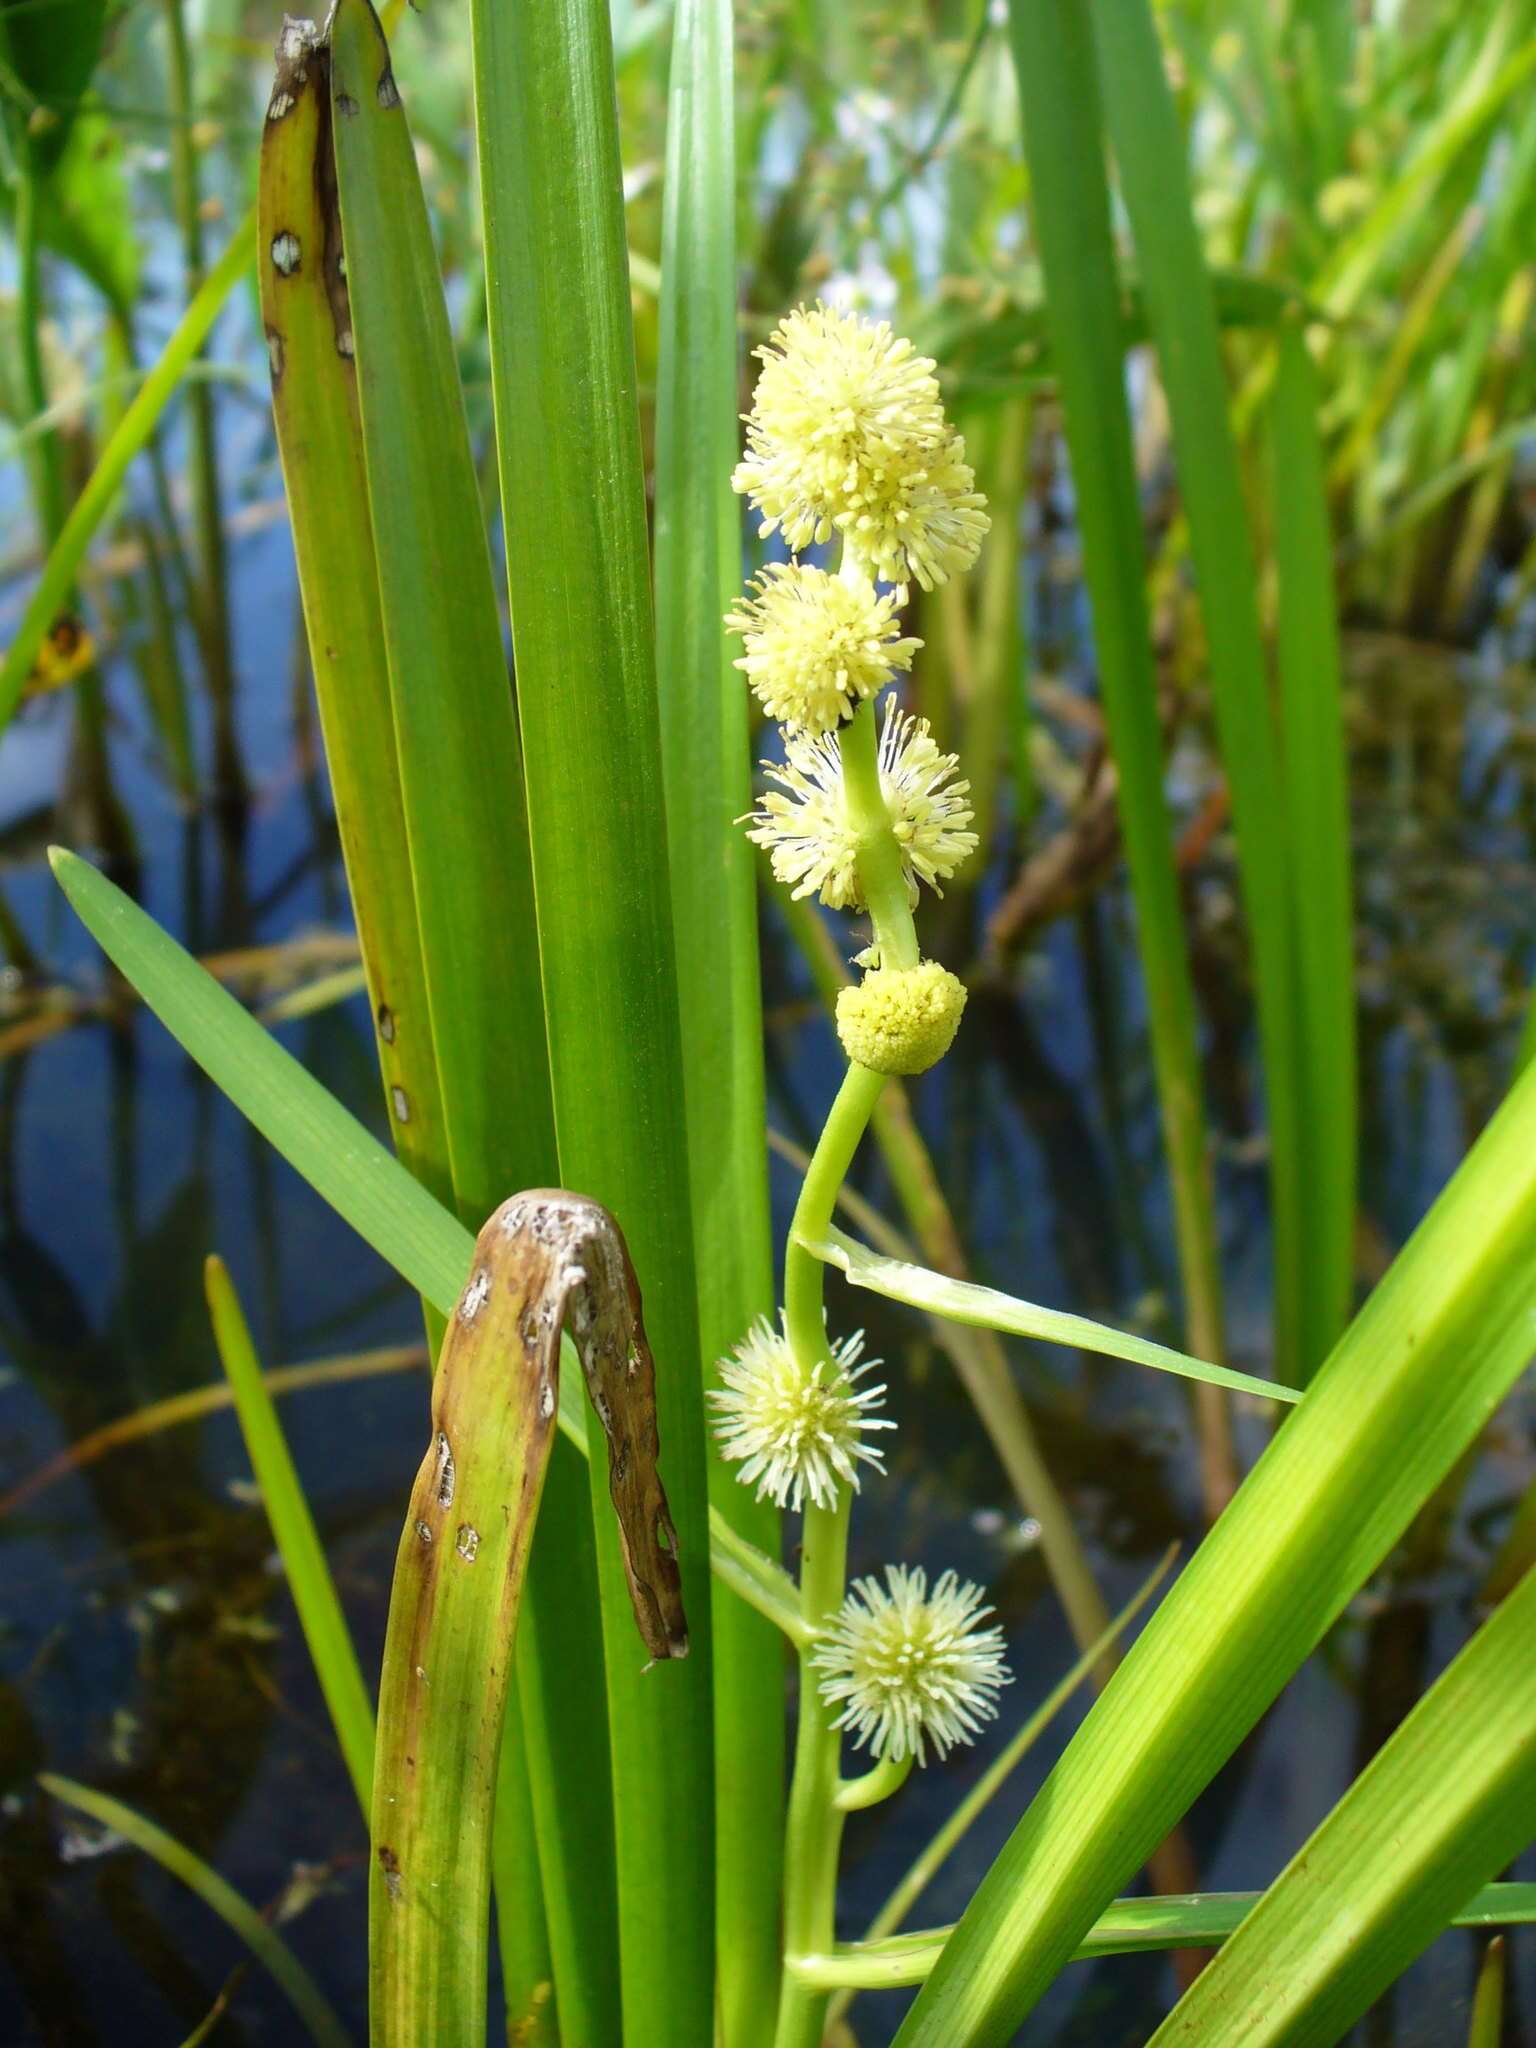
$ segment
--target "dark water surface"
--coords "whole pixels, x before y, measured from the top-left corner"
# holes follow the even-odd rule
[[[37,1494],[0,1523],[0,2044],[175,2048],[207,2013],[244,1954],[232,1936],[157,1866],[41,1796],[33,1779],[45,1767],[105,1788],[155,1818],[262,1905],[307,1871],[306,1902],[285,1933],[363,2040],[365,2036],[364,1838],[231,1417],[227,1413],[127,1444]],[[216,1249],[230,1264],[268,1364],[418,1340],[414,1299],[223,1102],[150,1017],[85,1022],[0,1065],[0,1491],[100,1424],[219,1376],[200,1291],[202,1257]],[[1532,835],[1536,708],[1526,667],[1358,644],[1352,693],[1365,1061],[1362,1274],[1375,1274],[1421,1214],[1502,1092],[1536,946]],[[1112,890],[1046,934],[1011,979],[974,1000],[956,1059],[918,1096],[922,1119],[981,1276],[1037,1299],[1167,1335],[1171,1253],[1156,1122],[1123,896]],[[1314,1825],[1472,1626],[1472,1595],[1533,1465],[1530,1392],[1506,1411],[1428,1569],[1371,1587],[1196,1809],[1189,1829],[1206,1889],[1261,1887]],[[296,600],[286,531],[276,524],[237,545],[233,581],[242,732],[255,790],[243,836],[175,813],[125,664],[110,668],[114,772],[139,838],[145,904],[199,953],[345,930],[349,921],[328,802],[294,729]],[[854,1515],[853,1570],[905,1558],[986,1580],[1011,1638],[1010,1726],[1036,1705],[1074,1656],[1040,1562],[977,1425],[916,1319],[867,1297],[844,1305],[834,1283],[834,1327],[863,1321],[890,1370],[891,1481],[868,1486]],[[1129,1366],[1018,1346],[1016,1368],[1114,1605],[1131,1595],[1171,1539],[1196,1540],[1200,1521],[1186,1405],[1177,1385]],[[424,1438],[425,1376],[408,1371],[288,1397],[282,1413],[367,1669],[376,1666],[399,1516]],[[1229,865],[1220,846],[1199,887],[1200,975],[1221,1141],[1221,1209],[1236,1363],[1263,1368],[1267,1309],[1262,1193]],[[100,960],[49,881],[41,846],[80,833],[50,805],[64,762],[69,710],[59,698],[35,707],[0,749],[0,882],[51,974],[100,990]],[[1019,2039],[1084,2048],[1143,2042],[1173,1994],[1164,1961],[1131,1957],[1070,1970]],[[927,1773],[847,1833],[844,1932],[855,1934],[948,1806],[995,1751],[996,1740]],[[769,924],[774,1123],[804,1142],[830,1099],[835,1051],[781,932]],[[1356,2037],[1376,2048],[1463,2042],[1478,1948],[1447,1936]],[[357,999],[280,1030],[291,1050],[375,1129],[383,1129],[366,1010]],[[917,1909],[918,1925],[952,1919],[1083,1708],[1075,1702]],[[271,1980],[251,1969],[210,2038],[228,2047],[299,2039],[298,2022]],[[1536,1935],[1516,1933],[1508,2045],[1536,2042]],[[853,2007],[863,2041],[887,2041],[903,2004],[890,1996]],[[1264,1440],[1259,1417],[1242,1416],[1246,1452]],[[775,1168],[781,1226],[792,1181]]]

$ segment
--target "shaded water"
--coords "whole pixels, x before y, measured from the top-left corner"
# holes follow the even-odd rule
[[[235,1940],[157,1867],[41,1798],[33,1774],[46,1767],[105,1788],[152,1815],[260,1904],[302,1881],[289,1939],[363,2038],[365,1839],[227,1413],[113,1450],[0,1520],[0,2043],[162,2048],[189,2035],[243,1959]],[[215,1249],[229,1261],[269,1364],[417,1340],[414,1300],[233,1113],[150,1018],[82,1022],[0,1066],[0,1490],[103,1422],[219,1375],[201,1299],[201,1259]],[[1536,948],[1536,881],[1531,862],[1536,701],[1525,667],[1361,643],[1352,693],[1365,1059],[1362,1272],[1376,1273],[1431,1199],[1501,1093]],[[954,1060],[918,1096],[922,1120],[981,1278],[1105,1319],[1163,1330],[1174,1286],[1156,1118],[1123,896],[1112,887],[1048,931],[1014,974],[976,995]],[[114,775],[139,837],[143,901],[199,953],[346,929],[347,907],[328,804],[292,690],[298,612],[286,534],[276,525],[237,546],[233,582],[241,725],[255,794],[244,832],[175,815],[123,660],[109,665]],[[1473,1592],[1533,1461],[1530,1394],[1501,1418],[1439,1556],[1368,1591],[1196,1809],[1189,1828],[1206,1889],[1257,1888],[1281,1865],[1468,1632]],[[979,1428],[915,1319],[865,1296],[845,1307],[833,1282],[833,1326],[862,1321],[888,1365],[896,1450],[855,1513],[852,1569],[905,1557],[987,1581],[1011,1642],[1010,1725],[1046,1693],[1074,1654],[1041,1565]],[[1112,1605],[1130,1596],[1171,1539],[1197,1540],[1199,1508],[1185,1402],[1177,1385],[1133,1367],[1019,1346],[1014,1356],[1053,1465],[1087,1534]],[[290,1396],[283,1415],[367,1668],[377,1664],[399,1515],[425,1429],[425,1376],[410,1372]],[[1262,1148],[1255,1137],[1250,1028],[1226,853],[1219,843],[1196,888],[1200,980],[1221,1138],[1220,1202],[1236,1364],[1262,1367],[1266,1313]],[[49,973],[100,990],[100,963],[48,880],[42,841],[80,830],[51,811],[64,766],[67,705],[57,698],[32,710],[0,751],[0,880]],[[1105,2048],[1143,2041],[1172,1995],[1165,1961],[1129,1957],[1070,1970],[1019,2039]],[[835,1045],[780,928],[769,920],[772,1120],[792,1138],[812,1137],[834,1084]],[[927,1773],[848,1831],[844,1932],[856,1934],[932,1826],[995,1749],[991,1742]],[[1422,2048],[1463,2038],[1476,1952],[1471,1937],[1448,1936],[1359,2033],[1374,2048]],[[281,1029],[286,1044],[375,1130],[383,1127],[366,1012],[356,1001]],[[1076,1701],[917,1910],[920,1925],[952,1918],[1083,1708]],[[296,2025],[276,1986],[254,1969],[237,1984],[215,2042],[289,2041]],[[1507,2044],[1536,2042],[1536,1936],[1519,1932]],[[889,2039],[901,2000],[856,2004],[866,2041]],[[774,1180],[781,1228],[793,1185],[781,1166]],[[1257,1452],[1264,1425],[1242,1416],[1244,1451]],[[866,1191],[888,1204],[881,1174],[865,1166]]]

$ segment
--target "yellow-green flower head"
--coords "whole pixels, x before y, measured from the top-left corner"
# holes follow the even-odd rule
[[[925,1572],[887,1565],[884,1588],[873,1578],[858,1579],[811,1657],[824,1674],[818,1688],[830,1705],[842,1704],[835,1726],[852,1730],[858,1747],[868,1745],[876,1758],[899,1762],[911,1755],[921,1766],[928,1741],[941,1758],[954,1746],[971,1743],[983,1723],[997,1717],[996,1695],[1012,1678],[1003,1660],[1004,1640],[1000,1629],[975,1626],[993,1609],[982,1604],[982,1589],[946,1571],[928,1595]]]
[[[806,1376],[797,1364],[785,1334],[762,1316],[719,1368],[723,1385],[706,1396],[719,1413],[715,1427],[725,1459],[742,1462],[738,1477],[744,1484],[756,1481],[756,1498],[771,1497],[779,1507],[800,1510],[807,1495],[818,1508],[834,1506],[840,1483],[858,1491],[858,1461],[883,1470],[883,1454],[863,1439],[868,1432],[896,1427],[875,1413],[884,1398],[884,1387],[858,1384],[880,1361],[859,1362],[863,1347],[862,1332],[834,1347]]]
[[[780,531],[793,553],[839,533],[869,573],[904,588],[911,576],[927,590],[973,565],[989,523],[961,439],[945,419],[933,364],[890,328],[819,304],[790,313],[758,353],[763,365],[747,420],[747,452],[732,478],[736,490],[749,496],[762,518],[761,533]]]
[[[927,959],[913,968],[871,967],[861,982],[839,991],[836,1002],[836,1026],[844,1051],[853,1063],[883,1074],[912,1075],[926,1071],[947,1053],[955,1037],[968,994],[962,982],[938,963]]]
[[[743,635],[745,654],[737,661],[768,714],[791,731],[828,732],[847,716],[858,702],[878,694],[898,669],[907,670],[922,641],[900,637],[896,602],[865,580],[849,580],[808,565],[774,563],[752,582],[756,596],[742,599],[724,620],[728,628]]]
[[[815,892],[828,907],[862,909],[863,901],[857,870],[857,838],[848,816],[839,739],[833,735],[787,735],[784,764],[762,763],[769,781],[779,786],[767,792],[751,816],[750,839],[768,850],[775,876],[799,898]],[[958,757],[940,752],[925,721],[902,715],[892,699],[886,709],[878,753],[879,783],[902,854],[909,899],[915,906],[922,881],[941,895],[940,880],[949,878],[977,847],[966,780],[954,780]]]

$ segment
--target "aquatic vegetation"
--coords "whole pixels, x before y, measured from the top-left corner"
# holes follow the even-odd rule
[[[1536,1921],[1536,1886],[1502,1883],[1536,1794],[1536,1584],[1516,1543],[1491,1615],[1257,1902],[1174,1881],[1166,1847],[1193,1803],[1468,1456],[1527,1366],[1536,1287],[1536,1078],[1526,1071],[1357,1315],[1353,923],[1339,603],[1420,596],[1433,513],[1461,493],[1456,559],[1488,528],[1518,369],[1491,377],[1467,354],[1432,432],[1409,364],[1449,336],[1423,299],[1379,364],[1358,314],[1411,274],[1407,243],[1468,253],[1475,236],[1412,197],[1465,188],[1498,135],[1521,193],[1536,157],[1509,112],[1536,59],[1518,8],[1460,25],[1381,85],[1384,106],[1425,126],[1401,183],[1362,198],[1325,108],[1357,60],[1313,22],[1312,64],[1294,73],[1254,25],[1236,88],[1212,75],[1212,8],[1015,0],[1006,30],[983,8],[928,141],[877,179],[860,230],[798,189],[791,205],[851,259],[830,280],[734,215],[737,144],[763,152],[772,63],[806,55],[778,18],[739,37],[761,108],[738,115],[730,8],[680,0],[650,121],[666,152],[654,276],[631,248],[648,194],[625,178],[619,107],[649,32],[598,0],[470,11],[476,178],[433,218],[433,127],[368,0],[340,0],[325,24],[286,22],[261,117],[257,217],[206,267],[191,150],[175,155],[190,305],[68,510],[51,457],[37,467],[46,558],[0,683],[8,715],[123,483],[252,256],[304,619],[391,1145],[378,1142],[116,883],[73,853],[53,857],[66,896],[123,975],[247,1118],[418,1294],[438,1372],[397,1557],[377,1719],[228,1274],[208,1268],[213,1326],[280,1552],[369,1832],[370,2030],[377,2044],[485,2036],[492,1939],[515,2039],[818,2048],[867,1990],[916,1990],[879,2038],[931,2048],[1008,2042],[1075,1958],[1131,1947],[1224,1946],[1155,2033],[1202,2046],[1338,2038],[1445,1926]],[[1096,666],[1097,819],[1128,868],[1181,1295],[1182,1349],[976,1284],[902,1083],[933,1071],[939,1108],[992,991],[970,943],[1029,808],[1020,572],[1048,379],[1059,404]],[[828,1311],[828,1269],[933,1326],[1040,1536],[1081,1655],[1035,1719],[1013,1711],[1041,1662],[1004,1627],[1002,1593],[925,1554],[849,1579],[860,1517],[923,1451],[895,1429],[904,1389]],[[1121,1662],[1113,1621],[997,1342],[1004,1331],[1071,1345],[1187,1389],[1210,1529]],[[1273,1379],[1228,1363],[1210,1113],[1168,758],[1187,700],[1209,693],[1215,733],[1213,833],[1231,816],[1236,909],[1252,964],[1274,1258]],[[775,931],[801,935],[838,1080],[814,1112],[783,1246],[770,1229],[755,848]],[[1001,1745],[860,1943],[839,1938],[844,1826],[974,1744]],[[1101,1690],[950,1928],[899,1932],[928,1881],[1080,1679]],[[976,78],[993,89],[949,142],[951,168],[988,172],[936,292],[917,290],[923,236],[888,266],[895,308],[863,308],[856,235],[883,253]],[[215,785],[234,810],[217,451],[199,403],[187,452]],[[319,2038],[339,2025],[283,1942],[197,1858],[130,1813],[122,1831],[201,1892],[277,1975]],[[1437,458],[1420,508],[1370,468],[1360,423]],[[919,1251],[848,1185],[857,1158],[878,1142]],[[1149,571],[1138,428],[1177,481]],[[737,235],[747,243],[755,372],[742,435]],[[1509,318],[1497,265],[1457,310],[1483,338]],[[814,84],[798,81],[817,167],[845,151]],[[441,268],[469,216],[475,288],[445,294]],[[1249,97],[1280,94],[1294,119],[1255,150]],[[1156,371],[1156,403],[1130,410],[1128,346]],[[1201,204],[1238,170],[1246,232]],[[34,153],[19,204],[30,236],[48,165]],[[172,41],[178,108],[190,113],[186,41]],[[1122,1898],[1150,1866],[1164,1901]],[[1497,199],[1500,249],[1526,217]]]

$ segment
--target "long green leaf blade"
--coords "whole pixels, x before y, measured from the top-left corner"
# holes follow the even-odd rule
[[[52,547],[0,668],[0,730],[10,721],[41,645],[72,588],[91,542],[116,499],[131,462],[145,447],[233,289],[251,263],[255,238],[255,212],[240,223],[221,257],[206,276],[118,424]]]
[[[417,1178],[451,1206],[453,1195],[399,769],[358,396],[358,379],[336,197],[327,54],[296,29],[285,29],[262,138],[258,202],[260,299],[271,373],[273,410],[333,802],[369,993],[387,1105],[403,1099],[410,1115],[390,1114],[396,1150]]]
[[[1536,1286],[1536,1074],[1528,1072],[1512,1092],[1145,1630],[989,1873],[899,2037],[904,2047],[1005,2042],[1111,1897],[1242,1738],[1480,1429],[1528,1362]]]
[[[667,1420],[667,1472],[696,1642],[688,1663],[642,1676],[628,1647],[629,1618],[604,1503],[599,1534],[613,1759],[624,2030],[632,2042],[709,2038],[714,2016],[714,1843],[704,1426],[688,1165],[642,469],[610,29],[605,0],[556,0],[534,9],[478,0],[472,13],[478,147],[486,233],[489,326],[507,565],[562,1180],[608,1206],[625,1230],[653,1321],[660,1407]]]
[[[54,1773],[39,1773],[38,1783],[54,1798],[85,1813],[133,1844],[182,1882],[238,1935],[284,1990],[318,2048],[352,2048],[349,2036],[331,2005],[287,1943],[232,1886],[200,1858],[148,1818],[109,1795]]]
[[[1223,1944],[1239,1929],[1264,1895],[1255,1892],[1135,1897],[1116,1900],[1105,1909],[1074,1950],[1072,1960]],[[881,1989],[923,1984],[935,1967],[954,1929],[938,1928],[839,1946],[831,1956],[805,1962],[805,1979],[824,1988]],[[1536,1923],[1536,1883],[1502,1883],[1485,1886],[1451,1917],[1450,1926],[1477,1928]]]
[[[1349,1316],[1353,1272],[1357,1159],[1357,1065],[1349,815],[1340,654],[1315,375],[1301,328],[1289,322],[1282,329],[1276,378],[1268,403],[1272,523],[1278,579],[1278,654],[1282,768],[1290,851],[1289,870],[1296,990],[1297,1112],[1306,1161],[1305,1281],[1298,1292],[1299,1357],[1323,1358]]]
[[[1100,133],[1099,94],[1088,25],[1079,0],[1013,0],[1011,19],[1032,194],[1032,213],[1047,289],[1046,311],[1064,414],[1105,718],[1118,774],[1118,807],[1133,896],[1185,1298],[1187,1340],[1194,1352],[1218,1359],[1223,1353],[1219,1277],[1194,1007],[1163,777],[1163,748],[1144,582],[1145,547],[1124,381],[1124,326]]]
[[[1159,2047],[1272,2048],[1339,2039],[1440,1931],[1480,1884],[1528,1846],[1536,1820],[1536,1574],[1528,1574],[1427,1693],[1270,1888],[1225,1948],[1151,2038]]]
[[[1299,1401],[1298,1391],[1203,1361],[1156,1343],[1073,1314],[1046,1308],[976,1283],[961,1280],[875,1252],[835,1227],[825,1240],[799,1240],[812,1255],[838,1267],[853,1285],[957,1322],[1044,1340],[1145,1365],[1183,1377],[1268,1400]]]
[[[56,878],[79,917],[140,996],[240,1112],[386,1262],[446,1318],[462,1289],[474,1248],[470,1234],[154,920],[97,870],[65,849],[53,848],[49,858]],[[792,1583],[782,1567],[744,1543],[712,1511],[710,1562],[714,1571],[795,1640],[801,1626]],[[571,1375],[562,1378],[558,1417],[561,1430],[584,1457],[588,1449],[585,1411]]]
[[[1167,399],[1210,655],[1212,694],[1237,835],[1239,868],[1257,996],[1269,1130],[1273,1219],[1277,1366],[1283,1379],[1305,1382],[1337,1333],[1306,1301],[1316,1272],[1310,1228],[1316,1212],[1305,1196],[1296,1088],[1295,1021],[1285,816],[1249,526],[1232,430],[1212,288],[1195,230],[1176,110],[1165,77],[1157,32],[1146,0],[1073,0],[1091,13],[1108,125],[1138,255],[1142,287]]]
[[[373,1782],[374,1722],[372,1704],[329,1568],[234,1286],[222,1259],[210,1256],[205,1265],[205,1287],[216,1343],[233,1395],[246,1446],[290,1590],[341,1748],[362,1808],[368,1812]]]
[[[353,326],[366,472],[416,912],[455,1192],[461,1217],[475,1223],[512,1190],[551,1179],[555,1158],[520,754],[489,551],[444,296],[414,153],[383,36],[367,0],[342,0],[331,20],[331,99],[341,217],[349,253],[346,287]],[[410,1103],[391,1104],[396,1123],[410,1119]]]
[[[449,1313],[464,1282],[473,1248],[472,1235],[223,988],[136,904],[89,863],[63,848],[49,852],[54,875],[78,915],[126,978],[233,1104],[392,1267],[442,1315]],[[578,1401],[569,1396],[571,1427],[585,1441],[585,1425]]]
[[[330,19],[330,102],[369,499],[407,845],[428,1000],[431,1045],[457,1212],[473,1226],[515,1189],[558,1179],[520,751],[487,536],[444,294],[412,142],[381,30],[367,0],[344,0]],[[518,1956],[508,1946],[533,1919],[541,1876],[564,2028],[572,2043],[613,2029],[617,1931],[612,1894],[602,1651],[590,1516],[559,1486],[540,1521],[518,1641],[520,1728],[536,1748],[529,1770],[540,1837],[538,1868],[527,1844],[498,1854],[502,1873],[521,1872],[526,1902],[501,1894],[498,1920],[513,2003],[534,1995],[545,1964],[540,1943]],[[410,1098],[391,1098],[395,1127],[415,1116]],[[552,1634],[561,1640],[558,1666],[544,1648]]]
[[[687,1111],[701,1356],[706,1363],[722,1356],[772,1304],[755,874],[749,845],[734,821],[751,807],[747,690],[727,651],[722,619],[740,584],[741,506],[729,483],[738,441],[733,50],[730,0],[682,0],[675,13],[667,124],[655,461],[656,654]],[[726,2048],[747,2048],[771,2037],[777,1994],[784,1720],[779,1646],[771,1626],[717,1586],[714,1613],[717,1910],[722,2038]],[[779,1514],[712,1457],[708,1480],[714,1506],[757,1548],[777,1555]]]

